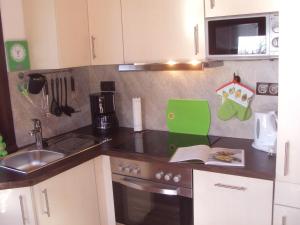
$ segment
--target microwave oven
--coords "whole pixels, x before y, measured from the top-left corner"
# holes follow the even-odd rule
[[[205,22],[206,30],[206,47],[207,45],[206,55],[207,59],[221,60],[242,59],[266,59],[277,58],[279,51],[279,19],[278,13],[266,13],[262,14],[258,14],[237,16],[225,17],[207,18]]]

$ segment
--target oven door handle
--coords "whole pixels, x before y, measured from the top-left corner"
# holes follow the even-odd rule
[[[121,184],[127,187],[142,191],[167,195],[175,196],[179,195],[179,188],[177,188],[173,186],[161,184],[159,184],[149,181],[139,179],[131,178],[130,178],[123,176],[113,174],[112,179],[113,177],[113,181]]]

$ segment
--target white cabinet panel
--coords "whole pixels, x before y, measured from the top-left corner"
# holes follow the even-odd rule
[[[100,221],[97,198],[97,193],[95,180],[94,167],[93,161],[89,161],[38,184],[33,187],[36,205],[37,205],[37,214],[39,222],[39,225],[57,225],[61,224],[84,225],[99,225]]]
[[[27,38],[29,43],[29,50],[32,69],[56,69],[70,67],[74,67],[90,65],[89,31],[88,24],[87,4],[86,0],[23,0],[24,10],[25,29]]]
[[[234,15],[249,14],[258,13],[271,12],[278,11],[279,9],[279,0],[253,0],[249,1],[239,0],[205,0],[205,16],[208,17],[212,17],[225,16]]]
[[[193,188],[194,192],[194,225],[218,225],[222,224],[239,225],[271,225],[272,215],[273,193],[273,183],[272,181],[235,176],[202,171],[194,171],[194,184]]]
[[[9,189],[0,191],[0,225],[37,225],[35,218],[34,209],[30,186],[25,188]]]
[[[274,214],[273,225],[299,225],[300,221],[300,209],[299,209],[288,207],[277,205],[275,205],[274,208]]]
[[[204,7],[203,0],[121,0],[122,4],[122,14],[124,45],[124,55],[126,63],[137,63],[166,62],[170,60],[187,61],[195,59],[203,59],[205,55],[204,45],[205,41],[204,28]]]
[[[275,184],[275,198],[274,203],[276,204],[280,204],[288,206],[295,207],[300,209],[300,185],[288,183],[286,182],[278,182],[278,180]]]
[[[121,4],[120,0],[88,0],[89,27],[90,33],[91,52],[92,64],[94,65],[117,64],[124,64],[123,51],[123,44],[121,10]]]
[[[95,167],[96,181],[97,185],[98,201],[101,218],[101,225],[116,225],[114,206],[113,192],[112,185],[112,177],[111,173],[110,160],[108,156],[100,156],[95,159],[94,158]]]

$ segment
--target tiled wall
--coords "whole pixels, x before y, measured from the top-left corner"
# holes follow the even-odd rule
[[[237,72],[241,75],[242,82],[254,88],[257,81],[272,82],[278,82],[278,61],[235,61],[225,62],[224,66],[200,71],[145,72],[118,72],[116,66],[93,66],[73,69],[72,75],[75,77],[77,83],[78,95],[81,112],[75,114],[71,117],[64,116],[60,117],[51,116],[48,118],[38,109],[31,106],[23,96],[21,96],[17,89],[18,78],[17,73],[10,73],[9,78],[12,106],[16,137],[18,146],[22,146],[34,142],[34,138],[27,133],[32,129],[31,118],[38,118],[42,120],[44,137],[50,137],[91,124],[89,97],[89,93],[100,92],[100,81],[112,80],[116,82],[116,87],[117,91],[116,98],[117,113],[121,126],[132,127],[132,98],[138,96],[142,97],[144,127],[148,129],[167,130],[165,119],[165,112],[168,99],[173,98],[185,98],[208,99],[210,104],[212,119],[210,134],[234,137],[247,138],[253,138],[253,117],[248,121],[242,122],[236,119],[225,122],[221,121],[217,118],[217,111],[221,103],[221,98],[215,94],[215,90],[222,84],[231,80],[233,72]],[[254,111],[260,111],[277,110],[277,97],[261,96],[256,96],[251,106]],[[40,105],[41,101],[41,95],[31,96],[36,105]],[[59,75],[46,75],[50,85],[50,78]],[[76,106],[75,102],[70,101],[70,105]]]
[[[114,80],[116,83],[117,94],[116,99],[117,111],[121,126],[132,127],[132,104],[131,99],[136,96],[142,97],[144,127],[150,129],[167,130],[165,119],[165,112],[168,99],[173,98],[185,98],[208,99],[210,104],[212,119],[210,134],[234,137],[247,138],[253,138],[253,128],[254,126],[253,117],[249,120],[244,122],[234,119],[226,122],[220,121],[217,117],[217,111],[221,103],[221,98],[215,94],[215,90],[226,82],[231,81],[234,72],[238,72],[241,77],[243,83],[255,89],[256,81],[269,82],[278,82],[278,61],[261,60],[259,61],[233,61],[225,62],[224,66],[216,68],[206,69],[200,72],[181,71],[167,72],[126,72],[120,73],[115,66],[100,66],[90,67],[90,89],[92,93],[100,91],[99,84],[101,80]],[[251,106],[253,111],[259,111],[277,110],[277,97],[263,96],[256,96]]]
[[[27,101],[25,97],[20,94],[17,88],[17,85],[20,81],[18,77],[18,73],[9,73],[9,80],[11,99],[12,108],[17,145],[20,147],[34,142],[34,137],[32,137],[28,134],[31,129],[32,131],[33,125],[31,119],[36,117],[42,121],[43,133],[43,137],[51,137],[66,132],[91,124],[90,108],[88,94],[89,96],[89,76],[87,68],[75,68],[72,73],[75,79],[75,83],[77,88],[77,96],[81,112],[73,114],[71,118],[65,115],[58,117],[52,115],[48,117],[40,110],[41,102],[41,94],[37,95],[30,95],[33,101],[38,107],[34,107]],[[60,77],[70,77],[71,73],[57,73],[55,74],[50,74],[46,75],[49,85],[49,90],[51,94],[50,82],[50,78]],[[70,96],[70,81],[68,85],[69,91],[69,105],[73,106],[78,110],[77,106]],[[51,95],[49,99],[49,104],[51,104]]]

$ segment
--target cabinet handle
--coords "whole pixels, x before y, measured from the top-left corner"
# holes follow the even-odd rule
[[[282,216],[282,225],[286,225],[286,223],[287,219],[286,216]]]
[[[213,186],[224,188],[238,190],[242,191],[246,191],[247,188],[240,186],[235,186],[229,185],[218,183],[217,183]]]
[[[194,25],[194,43],[195,55],[198,55],[199,51],[199,28],[198,23],[195,27]]]
[[[290,145],[289,142],[286,142],[285,144],[285,148],[284,163],[284,176],[287,176],[289,171],[289,149]]]
[[[212,10],[215,6],[215,0],[210,0],[210,7]]]
[[[91,36],[92,51],[92,56],[94,60],[97,56],[96,57],[95,46],[95,42],[96,38],[93,36]]]
[[[44,209],[43,213],[46,214],[47,214],[48,217],[50,217],[50,211],[48,198],[47,189],[44,189],[42,192],[42,193],[44,196],[44,198],[46,206],[46,212]]]
[[[25,215],[24,204],[23,198],[20,194],[19,199],[20,206],[22,218],[22,224],[25,225],[26,225],[26,219]]]

